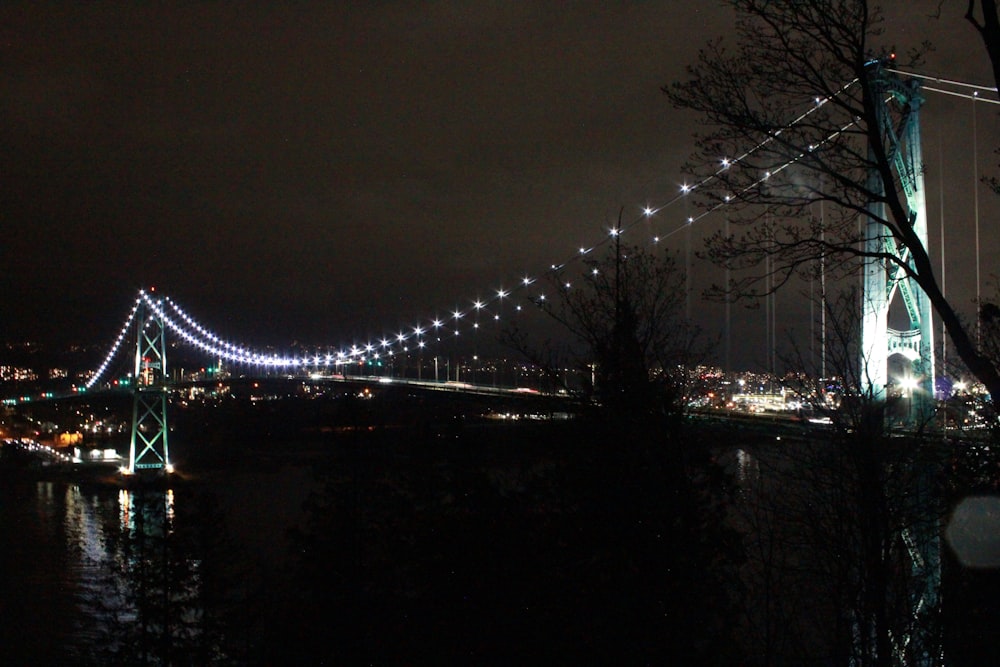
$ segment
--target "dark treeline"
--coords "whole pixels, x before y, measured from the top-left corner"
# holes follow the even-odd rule
[[[296,596],[280,632],[313,657],[348,664],[486,664],[590,662],[628,664],[731,664],[735,654],[731,635],[732,587],[738,540],[723,526],[723,513],[713,506],[723,499],[704,446],[670,437],[631,433],[584,423],[509,429],[468,428],[448,438],[360,438],[340,450],[325,473],[325,487],[309,500],[309,522],[294,536],[298,551]],[[286,655],[280,641],[270,656],[276,660]]]
[[[328,436],[315,465],[317,490],[308,497],[302,521],[288,530],[287,556],[274,571],[261,571],[255,554],[234,551],[226,516],[210,493],[199,493],[166,524],[154,495],[150,511],[136,511],[132,521],[145,522],[111,544],[116,607],[102,610],[113,617],[108,633],[116,637],[97,656],[103,664],[480,664],[596,662],[623,664],[733,664],[738,654],[733,632],[740,551],[738,535],[726,525],[724,506],[730,489],[709,455],[711,442],[648,426],[632,431],[602,419],[506,424],[473,420],[456,425],[451,418],[404,429],[373,427]]]

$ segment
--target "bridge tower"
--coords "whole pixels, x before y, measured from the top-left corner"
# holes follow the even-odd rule
[[[905,392],[906,424],[916,426],[927,424],[935,409],[935,369],[931,305],[926,295],[900,264],[913,268],[912,250],[894,239],[877,220],[886,220],[884,203],[876,202],[869,205],[864,242],[868,257],[863,264],[862,319],[860,362],[861,377],[869,384],[865,388],[875,400],[884,400],[887,394],[889,357],[898,354],[907,359],[901,384]],[[884,67],[881,60],[870,62],[868,73],[873,98],[876,102],[879,139],[887,152],[894,178],[905,197],[909,224],[923,250],[927,248],[927,219],[919,118],[919,110],[924,100],[918,79],[904,81]],[[921,465],[909,510],[919,518],[899,535],[901,547],[908,555],[912,581],[908,594],[915,624],[913,630],[904,637],[894,638],[894,649],[900,655],[909,654],[921,667],[940,663],[932,653],[935,642],[921,622],[938,607],[941,581],[939,527],[936,520],[933,483],[935,464],[926,460]],[[890,308],[897,296],[905,307],[906,327],[898,330],[889,326]],[[868,185],[872,192],[885,192],[882,177],[875,169],[870,169]]]
[[[155,303],[149,294],[141,292],[137,311],[134,320],[136,345],[133,380],[133,411],[128,471],[131,475],[142,470],[162,470],[172,472],[168,449],[167,396],[167,361],[164,323],[161,311],[153,307]]]
[[[907,359],[909,377],[901,378],[901,383],[907,394],[908,424],[924,423],[933,413],[935,378],[932,314],[929,300],[921,289],[897,263],[872,256],[876,254],[896,258],[904,265],[913,266],[911,250],[895,240],[877,220],[886,220],[884,203],[876,202],[869,205],[870,214],[865,227],[865,249],[869,256],[863,265],[862,320],[860,369],[869,386],[865,387],[875,399],[885,400],[888,382],[888,359],[896,353]],[[922,247],[927,248],[927,220],[919,119],[919,110],[923,102],[919,81],[914,78],[906,82],[884,68],[879,60],[868,66],[873,98],[877,101],[879,132],[909,210],[909,222]],[[897,296],[905,307],[908,326],[898,330],[889,327],[890,307]],[[881,175],[872,168],[869,174],[869,186],[872,192],[884,192]],[[898,109],[893,114],[890,105]]]

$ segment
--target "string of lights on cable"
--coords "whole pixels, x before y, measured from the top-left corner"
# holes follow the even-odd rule
[[[567,267],[668,209],[691,194],[720,180],[726,172],[768,146],[856,84],[856,78],[825,98],[816,97],[805,110],[784,126],[770,132],[753,147],[734,158],[721,157],[718,169],[692,184],[683,183],[676,194],[660,205],[644,207],[638,215],[609,229],[605,236],[590,246],[583,246],[563,261],[554,263],[536,276],[524,275],[512,286],[493,289],[490,297],[470,299],[465,307],[455,307],[447,318],[431,317],[422,319],[416,324],[365,342],[331,347],[324,353],[289,356],[235,344],[224,339],[200,323],[168,296],[154,297],[146,291],[140,292],[119,334],[104,360],[84,385],[90,389],[106,374],[114,357],[125,341],[140,305],[144,303],[183,341],[218,359],[237,364],[279,369],[334,368],[371,359],[378,360],[414,350],[422,350],[430,343],[440,343],[478,329],[483,318],[499,322],[504,301],[512,302],[513,313],[521,312],[525,305],[516,301],[522,299],[535,306],[546,307],[547,295],[537,289],[541,278],[557,275]],[[809,153],[834,140],[859,121],[856,117],[821,140],[762,174],[741,189],[722,196],[719,201],[664,233],[652,236],[650,243],[656,244],[699,222],[735,201],[802,159]],[[974,89],[970,95],[925,87],[931,91],[997,103],[978,96],[979,90],[996,91],[991,88],[947,80],[899,70],[889,70],[903,75],[931,79],[937,82]],[[563,289],[570,289],[572,284],[560,280],[556,283]]]

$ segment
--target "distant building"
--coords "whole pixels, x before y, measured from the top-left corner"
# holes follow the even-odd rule
[[[0,365],[0,382],[29,381],[34,381],[38,379],[37,373],[33,369],[24,367],[19,367],[7,365]]]

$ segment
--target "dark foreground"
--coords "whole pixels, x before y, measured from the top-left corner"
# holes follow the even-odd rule
[[[768,566],[789,567],[788,559],[760,560],[758,526],[747,524],[747,469],[734,458],[766,461],[777,449],[772,436],[707,423],[643,422],[641,427],[594,416],[567,421],[487,421],[424,405],[400,421],[355,405],[326,422],[307,409],[297,430],[284,418],[178,413],[177,443],[200,441],[198,449],[177,445],[183,472],[167,490],[157,485],[122,490],[104,480],[27,480],[25,471],[5,470],[3,503],[30,502],[42,492],[54,495],[68,518],[77,500],[94,511],[73,510],[101,525],[96,538],[38,550],[52,557],[25,569],[9,548],[2,555],[4,664],[628,664],[742,665],[841,664],[848,639],[840,612],[825,597],[814,597],[827,583],[784,574],[772,574],[770,588],[757,575]],[[995,619],[996,575],[962,570],[945,555],[952,664],[984,664]],[[9,514],[0,506],[5,539],[49,539],[73,531],[66,527],[45,535],[32,514]],[[57,569],[75,565],[87,575],[62,580]]]

